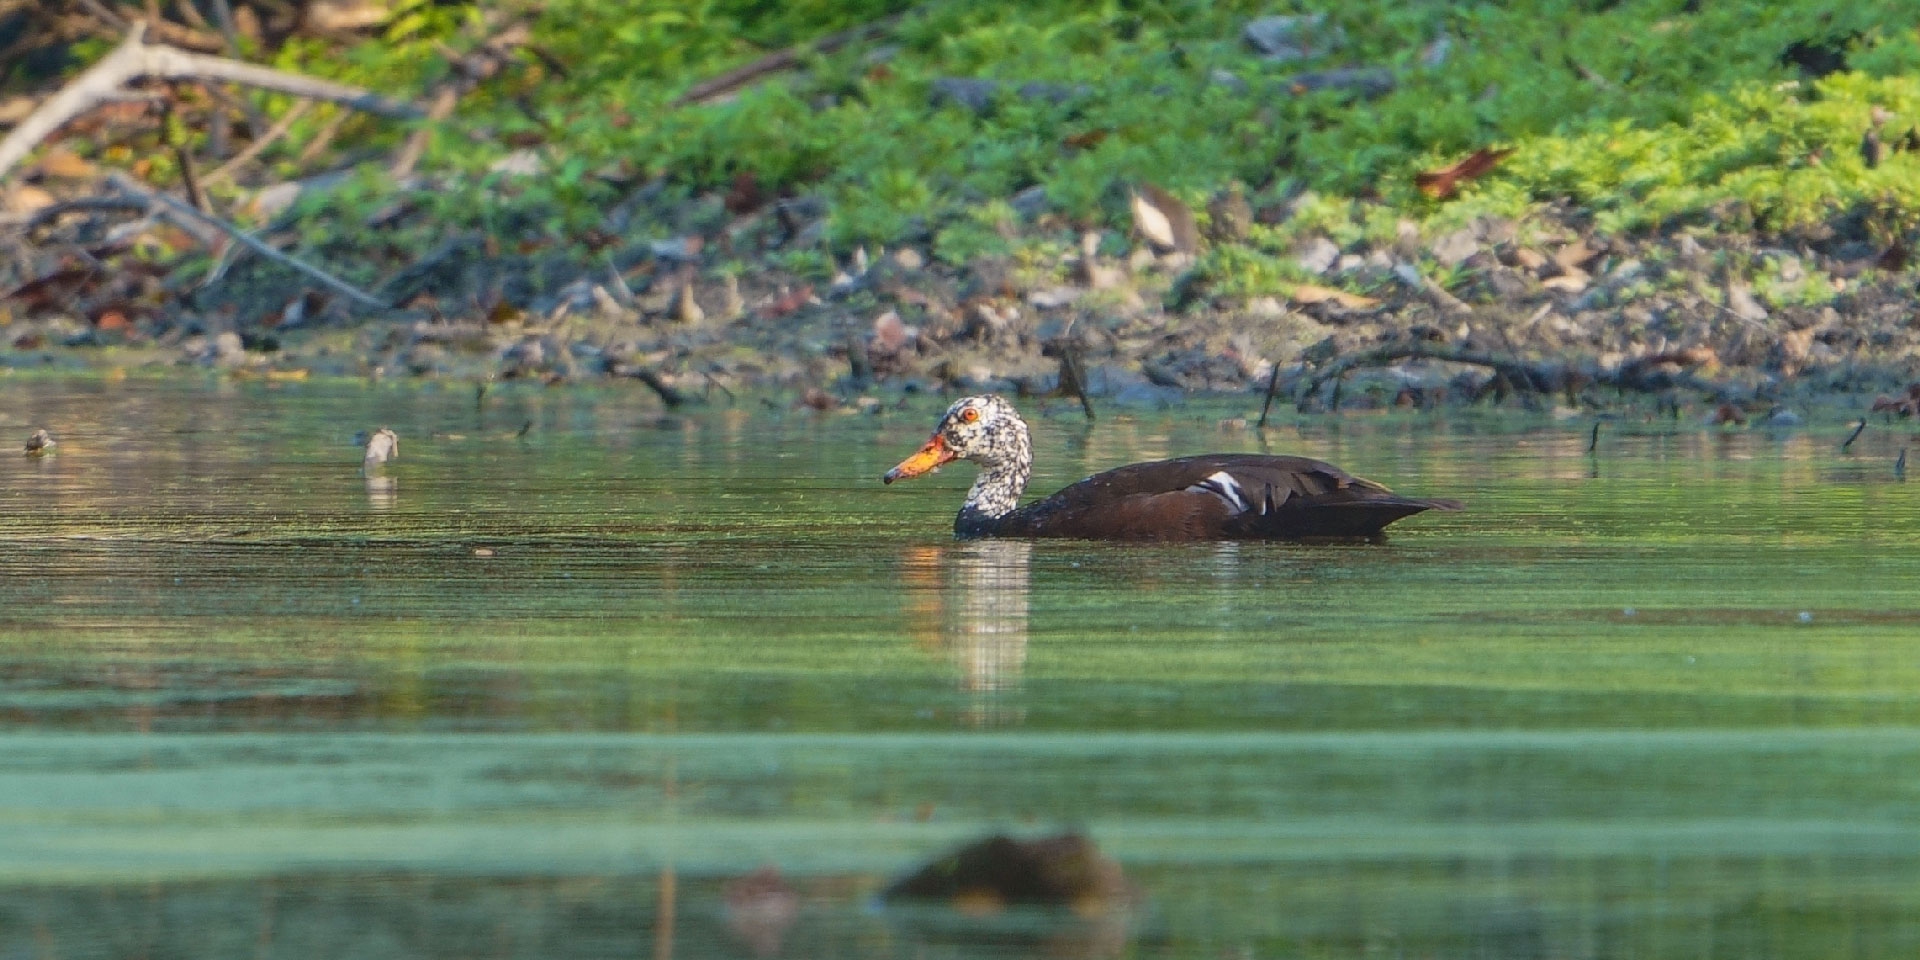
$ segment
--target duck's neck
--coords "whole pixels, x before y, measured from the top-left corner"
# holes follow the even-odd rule
[[[1031,461],[1029,455],[984,465],[955,519],[955,535],[962,538],[980,536],[990,532],[995,523],[1013,512],[1029,480]]]

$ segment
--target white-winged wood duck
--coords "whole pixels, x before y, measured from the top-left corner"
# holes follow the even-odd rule
[[[1027,424],[1007,401],[997,396],[971,396],[952,403],[925,445],[885,474],[883,482],[919,476],[959,458],[976,463],[982,468],[954,522],[955,537],[1052,537],[1125,540],[1172,540],[1372,538],[1396,520],[1428,509],[1457,510],[1463,505],[1452,499],[1406,497],[1324,462],[1302,457],[1247,454],[1211,454],[1133,464],[1093,475],[1025,507],[1016,505],[1031,476],[1032,451]]]

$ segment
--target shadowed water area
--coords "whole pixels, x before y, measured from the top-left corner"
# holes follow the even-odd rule
[[[456,388],[22,380],[0,383],[0,432],[53,428],[57,454],[0,459],[0,957],[538,957],[1353,956],[1467,958],[1913,957],[1920,946],[1920,510],[1889,468],[1908,431],[1876,427],[1841,454],[1844,429],[1723,433],[1675,423],[1610,425],[1590,457],[1586,426],[1478,419],[1318,418],[1259,434],[1217,425],[1244,406],[1108,415],[1091,428],[1066,406],[1034,419],[1037,494],[1122,462],[1220,449],[1317,455],[1413,494],[1459,496],[1469,511],[1407,519],[1380,545],[953,543],[947,531],[973,468],[883,489],[878,475],[924,440],[940,403],[871,415],[817,415],[748,404],[668,417],[638,391]],[[1138,899],[1074,917],[881,906],[885,883],[960,842],[995,831],[1029,834],[1080,827],[1127,870]],[[386,423],[402,437],[391,485],[363,483],[353,433]]]

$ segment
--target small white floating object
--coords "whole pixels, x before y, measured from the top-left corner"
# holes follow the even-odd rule
[[[1800,611],[1797,618],[1803,623],[1810,623],[1813,619],[1813,614],[1809,611]]]

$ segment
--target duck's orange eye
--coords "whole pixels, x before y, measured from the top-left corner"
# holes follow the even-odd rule
[[[961,419],[965,422],[973,422],[978,420],[979,416],[979,411],[974,408],[965,408],[961,413]]]

